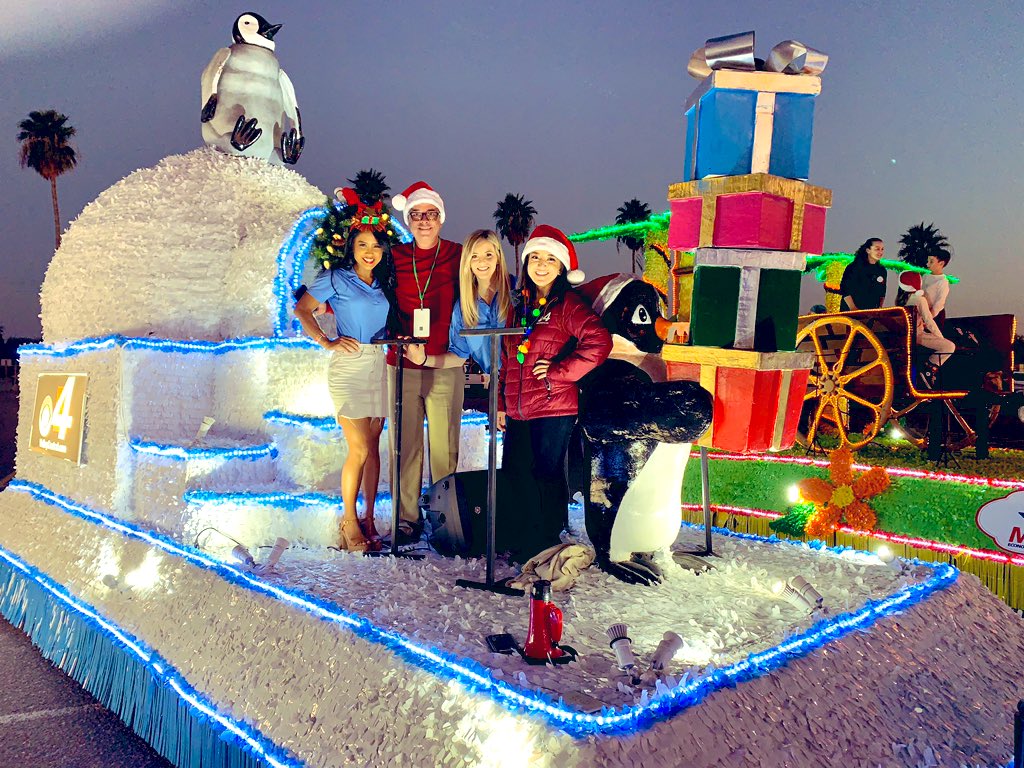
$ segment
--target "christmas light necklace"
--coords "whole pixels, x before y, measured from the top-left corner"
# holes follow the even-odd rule
[[[549,301],[544,297],[540,297],[537,301],[537,306],[525,314],[519,323],[524,329],[524,338],[517,348],[516,359],[521,365],[525,363],[525,358],[530,348],[531,344],[529,337],[534,327],[543,313]],[[529,296],[528,290],[524,289],[522,292],[523,296],[528,300]]]

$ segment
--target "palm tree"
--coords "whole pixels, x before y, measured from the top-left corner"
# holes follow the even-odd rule
[[[615,223],[619,225],[643,221],[647,220],[651,215],[651,208],[646,204],[634,198],[627,201],[617,209]],[[620,245],[624,245],[629,249],[631,256],[629,272],[643,272],[643,258],[644,238],[631,236],[616,237],[616,248],[618,252]]]
[[[928,256],[940,253],[948,254],[950,245],[948,241],[935,226],[933,223],[926,226],[923,222],[921,224],[912,226],[900,238],[899,258],[909,264],[920,267],[926,267]]]
[[[381,172],[371,168],[358,171],[354,178],[348,180],[365,205],[372,205],[379,201],[383,201],[390,190],[385,177]]]
[[[30,112],[28,118],[20,122],[17,140],[21,142],[20,153],[20,164],[23,168],[30,167],[50,182],[54,217],[55,235],[55,249],[59,248],[61,240],[61,230],[56,181],[57,177],[74,168],[77,163],[76,150],[67,142],[76,132],[74,127],[67,125],[68,117],[52,109],[44,112],[34,111]]]
[[[497,233],[513,246],[515,257],[515,274],[518,285],[520,273],[520,265],[519,252],[521,247],[526,240],[533,225],[537,211],[530,200],[526,200],[522,194],[507,193],[504,199],[499,202],[493,216],[495,220]]]

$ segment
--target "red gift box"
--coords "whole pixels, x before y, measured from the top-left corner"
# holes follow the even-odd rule
[[[767,353],[752,351],[677,345],[665,345],[662,355],[666,362],[668,379],[697,381],[714,396],[712,426],[698,442],[701,446],[741,453],[785,450],[794,444],[813,357],[810,353],[788,352]]]
[[[763,174],[749,174],[741,176],[712,178],[672,185],[668,195],[671,212],[668,240],[668,248],[686,250],[701,247],[744,248],[799,251],[819,255],[823,250],[827,209],[831,206],[831,191],[799,181]]]

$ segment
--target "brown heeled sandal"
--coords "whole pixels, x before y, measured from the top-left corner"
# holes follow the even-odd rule
[[[360,528],[369,545],[369,551],[378,552],[383,548],[383,542],[382,538],[376,530],[374,522],[372,518],[365,520],[360,520]]]
[[[370,543],[363,534],[358,520],[353,518],[343,518],[340,523],[339,528],[340,540],[341,548],[350,552],[364,553],[370,548]]]

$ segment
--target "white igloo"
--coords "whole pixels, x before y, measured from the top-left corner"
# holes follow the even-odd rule
[[[293,254],[280,253],[302,212],[324,204],[326,195],[293,170],[204,148],[166,158],[151,168],[137,170],[99,195],[71,224],[49,266],[41,291],[42,324],[45,343],[55,344],[116,334],[131,337],[215,340],[280,334],[281,292],[274,293],[282,278],[290,278],[293,265],[280,262]]]

